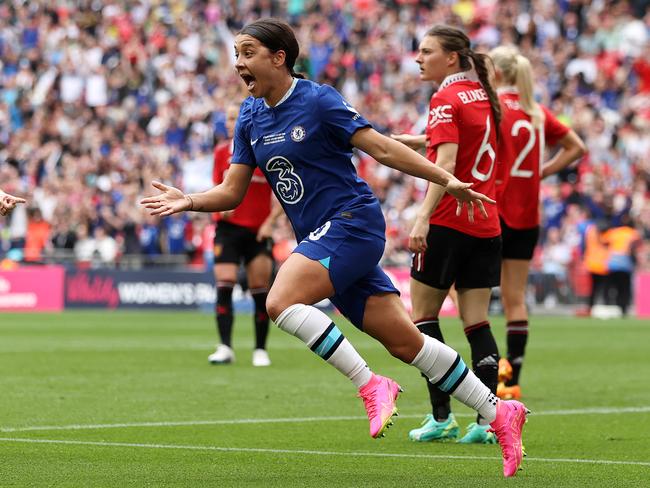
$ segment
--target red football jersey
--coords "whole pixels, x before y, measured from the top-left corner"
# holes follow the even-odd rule
[[[490,197],[495,198],[495,169],[497,130],[487,94],[480,83],[468,79],[464,73],[457,73],[446,78],[430,101],[430,109],[426,131],[427,145],[427,158],[435,163],[437,154],[437,146],[443,143],[456,143],[458,147],[455,170],[455,175],[460,181],[473,183],[473,189]],[[499,236],[501,232],[497,209],[489,204],[484,205],[489,216],[485,220],[477,209],[474,223],[469,223],[465,209],[462,216],[456,216],[457,202],[450,194],[444,194],[431,218],[429,223],[452,228],[472,236],[486,238]]]
[[[214,221],[225,220],[231,223],[249,228],[256,232],[269,215],[271,211],[271,189],[263,173],[259,168],[255,168],[250,185],[244,198],[240,204],[234,211],[233,215],[227,219],[223,219],[219,213],[214,214]],[[225,174],[229,167],[232,154],[232,141],[224,141],[215,147],[214,154],[213,181],[215,185],[220,184],[224,179]]]
[[[497,155],[497,198],[499,214],[508,226],[515,229],[530,229],[539,225],[539,198],[541,171],[545,158],[545,147],[555,145],[569,132],[568,128],[558,121],[546,107],[541,106],[544,113],[544,123],[540,129],[535,129],[531,122],[531,117],[523,111],[519,104],[519,96],[514,88],[501,91],[499,97],[502,109],[502,117]]]

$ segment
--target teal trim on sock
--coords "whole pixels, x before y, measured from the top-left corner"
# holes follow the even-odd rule
[[[334,326],[330,332],[314,350],[315,353],[324,358],[325,356],[330,357],[328,356],[332,354],[330,352],[337,343],[342,334],[338,327]]]
[[[467,368],[463,360],[461,358],[453,371],[449,376],[442,384],[437,386],[443,391],[448,392],[452,387],[458,380]]]

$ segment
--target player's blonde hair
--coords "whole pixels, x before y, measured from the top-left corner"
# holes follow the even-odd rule
[[[488,53],[496,69],[501,72],[505,83],[516,87],[519,94],[519,102],[524,112],[530,116],[534,127],[539,128],[543,122],[543,113],[541,108],[534,98],[533,87],[533,80],[532,67],[530,62],[526,57],[522,56],[516,48],[512,46],[499,46]]]

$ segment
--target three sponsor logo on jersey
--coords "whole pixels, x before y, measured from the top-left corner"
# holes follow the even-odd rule
[[[280,156],[274,156],[266,163],[266,169],[269,174],[276,174],[278,180],[275,185],[276,195],[286,204],[293,205],[301,201],[304,194],[304,186],[300,177],[295,171],[293,164],[287,158]],[[273,134],[261,136],[263,145],[277,144],[286,142],[286,132],[282,132]],[[307,134],[306,129],[301,125],[295,125],[289,132],[291,140],[297,143],[304,141]],[[344,100],[343,105],[353,114],[353,120],[356,120],[360,116],[357,110]],[[249,140],[253,147],[261,137]],[[323,233],[327,231],[328,226]]]
[[[281,156],[275,156],[268,161],[266,165],[266,169],[268,173],[277,175],[277,182],[275,185],[276,194],[280,200],[287,204],[292,205],[297,203],[302,199],[304,192],[304,185],[299,175],[295,173],[293,164],[287,159]]]
[[[276,195],[285,203],[291,205],[298,203],[301,200],[304,193],[304,186],[300,177],[295,173],[293,164],[287,159],[281,156],[274,156],[266,163],[266,170],[271,174],[276,174],[277,182],[275,185]],[[251,146],[253,146],[261,139],[263,145],[268,145],[282,143],[286,142],[286,132],[282,132],[261,136],[250,140]],[[300,125],[296,125],[291,129],[289,133],[291,140],[298,143],[303,141],[307,134],[305,128]]]

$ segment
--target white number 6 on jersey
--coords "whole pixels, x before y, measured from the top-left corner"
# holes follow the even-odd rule
[[[488,181],[493,171],[495,162],[496,154],[494,149],[489,142],[491,127],[489,114],[486,119],[486,129],[485,134],[475,160],[474,166],[472,168],[471,173],[473,177],[482,182]],[[485,152],[491,160],[489,169],[487,173],[481,173],[478,168]]]

